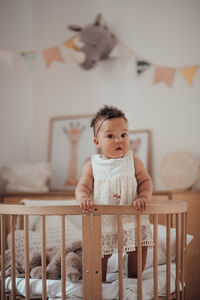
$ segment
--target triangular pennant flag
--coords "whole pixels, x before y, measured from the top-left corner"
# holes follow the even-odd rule
[[[154,84],[159,83],[157,82],[163,81],[170,87],[171,87],[175,71],[175,69],[174,68],[162,67],[158,66],[155,68],[154,83]]]
[[[45,58],[46,67],[48,68],[54,60],[58,61],[62,63],[64,63],[64,60],[61,54],[60,50],[58,46],[55,47],[51,48],[50,48],[43,51],[44,58]]]
[[[65,43],[64,41],[64,45],[68,48],[70,48],[76,51],[78,51],[78,48],[75,43],[74,38],[69,40],[68,39]]]
[[[10,51],[6,50],[0,50],[0,63],[4,63],[11,69],[12,69],[13,61],[13,55],[15,54]]]
[[[115,48],[116,48],[115,51],[115,56],[113,55],[113,57],[116,57],[118,56],[122,64],[122,65],[126,65],[131,58],[133,57],[134,53],[133,51],[129,49],[127,45],[122,42],[123,41],[118,40],[116,45]],[[110,55],[111,56],[112,58],[112,55]]]
[[[151,65],[151,64],[143,60],[137,59],[136,60],[137,74],[139,75],[141,74],[148,69]]]
[[[23,52],[19,54],[25,59],[25,60],[30,68],[31,70],[32,68],[36,58],[36,53],[32,51],[28,51],[30,52]]]
[[[184,76],[188,82],[189,86],[192,86],[195,75],[198,69],[198,66],[191,66],[193,67],[189,67],[181,68],[181,71]]]

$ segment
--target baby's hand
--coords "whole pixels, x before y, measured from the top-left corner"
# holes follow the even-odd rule
[[[138,198],[134,200],[133,201],[133,205],[136,209],[142,211],[140,212],[144,212],[149,202],[147,199],[148,198],[140,197],[142,198]]]
[[[93,204],[91,199],[89,198],[82,198],[82,199],[78,201],[81,209],[82,209],[83,213],[88,213],[88,211],[91,211]]]

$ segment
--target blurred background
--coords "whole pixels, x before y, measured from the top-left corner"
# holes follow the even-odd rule
[[[150,172],[152,176],[155,190],[165,190],[171,188],[162,181],[160,169],[164,158],[170,153],[180,150],[194,157],[198,166],[200,158],[200,116],[200,37],[199,33],[200,23],[200,2],[196,0],[187,1],[183,0],[172,1],[116,0],[87,0],[83,1],[63,0],[45,0],[39,1],[27,0],[0,0],[0,167],[15,162],[21,161],[35,163],[48,160],[48,152],[49,124],[52,117],[93,114],[104,104],[114,105],[129,113],[134,129],[147,129],[151,131],[150,162]],[[102,14],[103,20],[120,41],[125,45],[126,59],[111,59],[99,62],[93,69],[85,71],[71,57],[71,53],[63,43],[71,38],[75,34],[66,27],[71,24],[76,24],[82,26],[93,22],[98,13]],[[44,51],[52,47],[58,47],[60,51],[63,61],[52,61],[48,68],[45,62]],[[158,66],[174,68],[174,75],[167,84],[167,77],[155,83],[155,71]],[[150,67],[138,76],[136,62],[137,57],[149,63]],[[181,69],[192,66],[195,73],[184,76]],[[4,189],[2,180],[0,190]],[[21,55],[27,52],[31,55]]]

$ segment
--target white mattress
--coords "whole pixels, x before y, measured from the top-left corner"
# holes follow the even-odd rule
[[[107,273],[107,280],[112,282],[108,284],[104,284],[102,289],[103,299],[118,299],[118,273]],[[143,271],[143,280],[142,284],[143,292],[143,300],[149,300],[153,298],[153,292],[154,288],[153,281],[153,268],[150,268]],[[129,279],[124,275],[123,283],[124,287],[124,300],[137,300],[137,279]],[[49,300],[56,300],[61,299],[61,280],[47,280],[47,296]],[[77,300],[82,298],[82,279],[78,283],[74,284],[67,281],[66,284],[66,296],[70,299]],[[166,265],[159,265],[158,268],[158,290],[159,296],[164,296],[166,293]],[[36,297],[42,295],[42,280],[34,279],[30,279],[30,292],[31,297]],[[16,278],[16,288],[19,294],[25,296],[25,278]],[[171,263],[171,292],[175,291],[175,273],[176,271],[174,263]],[[5,283],[5,287],[7,291],[11,291],[12,285],[11,278],[7,276]]]

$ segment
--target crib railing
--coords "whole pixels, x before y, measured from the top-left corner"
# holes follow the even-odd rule
[[[123,215],[137,215],[137,235],[138,253],[137,258],[138,286],[137,291],[139,300],[142,300],[142,248],[141,215],[150,215],[153,224],[154,252],[154,299],[162,299],[158,294],[158,232],[159,216],[165,216],[166,224],[166,241],[167,245],[166,258],[166,295],[165,299],[185,299],[185,284],[184,280],[185,270],[186,227],[187,204],[184,202],[176,202],[171,200],[162,202],[157,201],[149,205],[144,213],[136,211],[133,207],[127,206],[99,206],[95,205],[90,213],[86,214],[82,214],[82,212],[78,206],[36,206],[8,205],[0,204],[1,226],[1,299],[6,299],[5,282],[5,258],[7,223],[7,219],[9,218],[11,241],[11,258],[12,284],[11,299],[17,299],[15,283],[16,278],[15,271],[15,238],[16,216],[21,216],[24,230],[25,242],[25,271],[26,293],[26,299],[30,299],[29,278],[29,232],[28,227],[30,215],[37,215],[41,216],[42,265],[42,284],[43,288],[42,295],[42,300],[47,299],[46,274],[46,216],[53,215],[58,215],[61,219],[61,274],[62,300],[66,299],[66,277],[65,254],[65,216],[70,215],[82,215],[82,250],[83,248],[82,261],[83,294],[84,300],[102,299],[102,281],[101,258],[101,215],[116,215],[118,219],[118,247],[119,289],[119,299],[123,299],[123,273],[122,244],[123,240],[122,225],[122,219]],[[175,218],[176,236],[176,289],[172,296],[170,290],[170,229]],[[181,292],[180,289],[180,282],[181,284]]]

